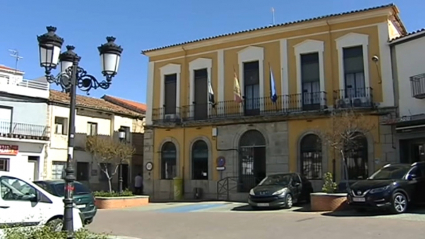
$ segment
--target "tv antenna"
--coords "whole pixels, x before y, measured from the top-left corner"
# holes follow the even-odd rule
[[[274,7],[271,8],[272,16],[272,25],[275,25],[275,11]]]
[[[10,55],[11,57],[15,58],[15,74],[18,70],[18,66],[19,60],[22,60],[23,58],[23,57],[19,55],[19,51],[15,49],[9,49]]]

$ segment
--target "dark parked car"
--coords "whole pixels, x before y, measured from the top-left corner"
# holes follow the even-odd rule
[[[251,207],[255,209],[260,208],[279,208],[277,207],[291,208],[295,203],[303,201],[309,202],[310,198],[310,193],[313,192],[312,184],[304,177],[297,173],[286,173],[282,174],[275,174],[269,175],[260,182],[257,186],[250,190],[248,202]]]
[[[351,185],[350,190],[347,196],[347,202],[358,210],[364,210],[369,207],[376,208],[385,208],[394,213],[404,213],[410,203],[425,203],[425,162],[417,162],[419,163],[407,164],[389,164],[380,169],[367,179],[365,180],[359,181]]]
[[[90,224],[93,220],[93,219],[97,212],[97,209],[95,205],[95,200],[94,196],[90,190],[86,186],[76,180],[74,183],[74,191],[73,198],[76,205],[84,215],[84,224]],[[65,197],[65,184],[64,180],[43,180],[41,181],[34,181],[34,183],[45,190],[53,195],[60,197]]]

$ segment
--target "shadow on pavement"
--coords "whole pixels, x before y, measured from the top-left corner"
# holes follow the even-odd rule
[[[382,216],[395,215],[397,214],[393,214],[387,210],[371,209],[364,211],[348,210],[331,212],[327,212],[322,214],[324,216],[345,217],[367,217]],[[406,214],[420,214],[425,215],[425,207],[411,206],[406,212]]]
[[[280,208],[258,208],[254,209],[250,206],[248,205],[244,205],[242,206],[238,206],[231,209],[231,211],[267,211],[280,210]]]

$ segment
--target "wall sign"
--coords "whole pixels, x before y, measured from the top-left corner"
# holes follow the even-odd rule
[[[224,171],[225,169],[226,160],[225,159],[223,156],[219,156],[216,160],[216,170],[219,171]]]
[[[147,162],[145,166],[145,167],[147,171],[151,171],[153,168],[153,163],[151,162]]]
[[[19,146],[17,145],[8,145],[0,144],[0,155],[11,155],[16,156],[18,154],[19,150]]]

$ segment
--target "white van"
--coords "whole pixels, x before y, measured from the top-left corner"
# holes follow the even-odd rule
[[[64,206],[63,199],[47,192],[33,183],[14,176],[7,172],[0,171],[0,228],[23,227],[37,227],[47,225],[54,227],[57,230],[61,230],[63,224],[62,220],[64,212]],[[80,213],[80,209],[73,207],[74,229],[76,231],[83,228],[83,217]],[[0,239],[4,233],[2,229],[0,229]]]

